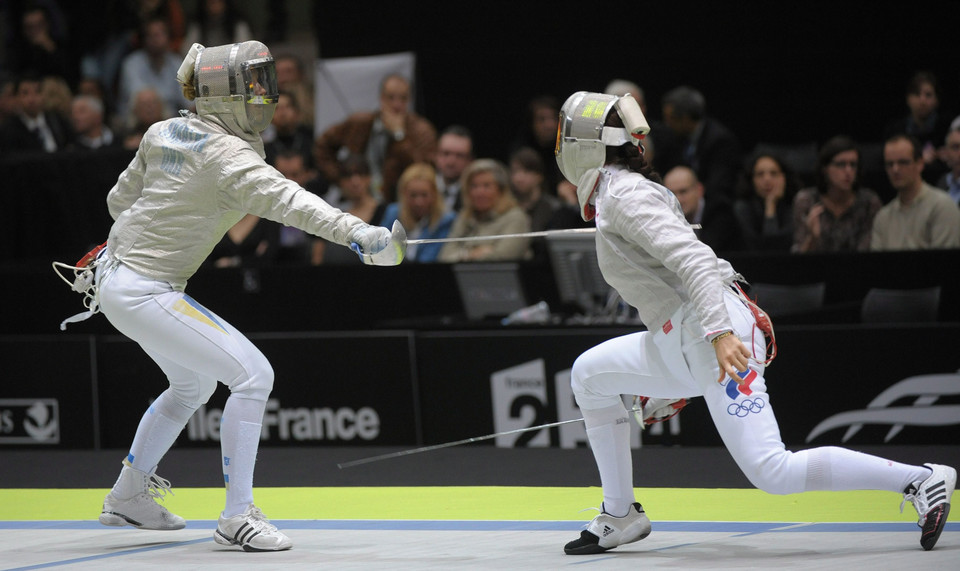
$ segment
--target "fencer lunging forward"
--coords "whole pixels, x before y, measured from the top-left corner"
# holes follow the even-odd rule
[[[697,239],[672,192],[660,185],[644,161],[640,140],[649,128],[633,98],[578,92],[569,97],[562,108],[556,158],[565,177],[577,186],[583,219],[596,218],[596,245],[601,274],[636,309],[649,330],[612,339],[586,351],[574,362],[571,383],[600,473],[603,496],[602,511],[577,538],[564,546],[567,554],[594,554],[645,538],[651,532],[651,523],[634,496],[629,421],[620,394],[640,394],[664,399],[702,395],[724,444],[752,484],[770,493],[785,494],[816,490],[887,490],[904,494],[918,511],[922,548],[932,549],[943,529],[956,481],[956,469],[936,464],[907,465],[837,447],[822,447],[796,452],[785,450],[764,379],[767,348],[756,318],[735,285],[741,278],[730,265]]]
[[[211,47],[193,46],[177,75],[188,98],[196,101],[196,112],[155,124],[147,131],[136,155],[107,196],[109,212],[115,220],[96,268],[99,308],[119,331],[138,343],[166,374],[170,385],[144,413],[116,483],[105,499],[99,520],[102,524],[164,530],[184,528],[185,522],[155,501],[168,491],[170,484],[154,472],[196,409],[212,395],[219,380],[231,389],[221,419],[222,466],[227,499],[214,536],[219,544],[240,546],[247,551],[271,551],[291,548],[291,540],[267,520],[253,502],[252,482],[265,406],[274,381],[272,368],[262,353],[234,327],[183,292],[187,282],[228,229],[247,212],[294,227],[334,242],[361,249],[368,264],[393,265],[399,262],[388,229],[373,227],[331,206],[266,165],[260,132],[270,124],[277,99],[276,69],[269,49],[258,41]]]

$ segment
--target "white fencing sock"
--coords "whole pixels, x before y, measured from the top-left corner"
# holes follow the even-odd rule
[[[885,490],[900,493],[913,482],[929,477],[931,471],[923,466],[908,465],[839,447],[828,446],[808,450],[807,477],[806,489],[839,491],[850,490]]]
[[[630,419],[623,405],[619,404],[599,409],[581,409],[584,419],[588,439],[599,469],[603,493],[603,510],[616,517],[622,517],[628,513],[630,505],[634,502],[632,455],[630,447]]]
[[[197,408],[179,401],[168,388],[151,404],[141,419],[129,452],[124,464],[150,475],[173,444],[196,409]]]
[[[221,436],[222,464],[226,494],[226,505],[223,513],[223,517],[231,517],[243,513],[253,501],[253,476],[260,439],[262,420],[266,404],[264,401],[242,398],[232,394],[226,402],[221,420]]]

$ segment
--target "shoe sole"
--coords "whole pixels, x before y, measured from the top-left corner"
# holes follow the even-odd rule
[[[928,521],[930,516],[939,516],[934,529],[929,532],[923,532],[920,543],[924,550],[928,551],[933,549],[937,542],[945,526],[950,510],[950,503],[942,505],[942,511],[936,509],[937,513],[928,515]]]
[[[185,528],[186,524],[179,525],[171,527],[149,527],[136,520],[130,518],[122,514],[114,512],[102,512],[98,519],[100,523],[107,526],[118,527],[130,526],[139,529],[161,531],[170,531],[179,530]]]

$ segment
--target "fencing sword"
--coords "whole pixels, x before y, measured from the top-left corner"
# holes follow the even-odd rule
[[[488,440],[502,436],[506,436],[545,429],[573,423],[582,422],[584,418],[578,418],[521,428],[453,441],[445,443],[378,455],[336,464],[338,468],[342,469],[379,461],[407,456],[466,444]],[[627,413],[643,414],[642,405],[626,410]]]
[[[392,225],[391,238],[395,252],[390,252],[390,257],[394,259],[399,256],[397,263],[405,257],[407,245],[435,244],[459,242],[488,241],[506,239],[531,238],[567,235],[584,235],[596,233],[596,227],[558,229],[517,233],[481,236],[450,237],[423,239],[408,239],[405,230],[398,220]],[[700,224],[690,224],[691,229],[701,229]]]

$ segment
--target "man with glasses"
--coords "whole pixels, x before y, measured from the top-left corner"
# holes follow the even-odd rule
[[[883,152],[885,170],[897,196],[879,211],[874,221],[871,239],[871,251],[956,248],[960,247],[960,210],[945,191],[930,186],[922,178],[924,163],[919,142],[910,135],[895,135],[886,141]]]

